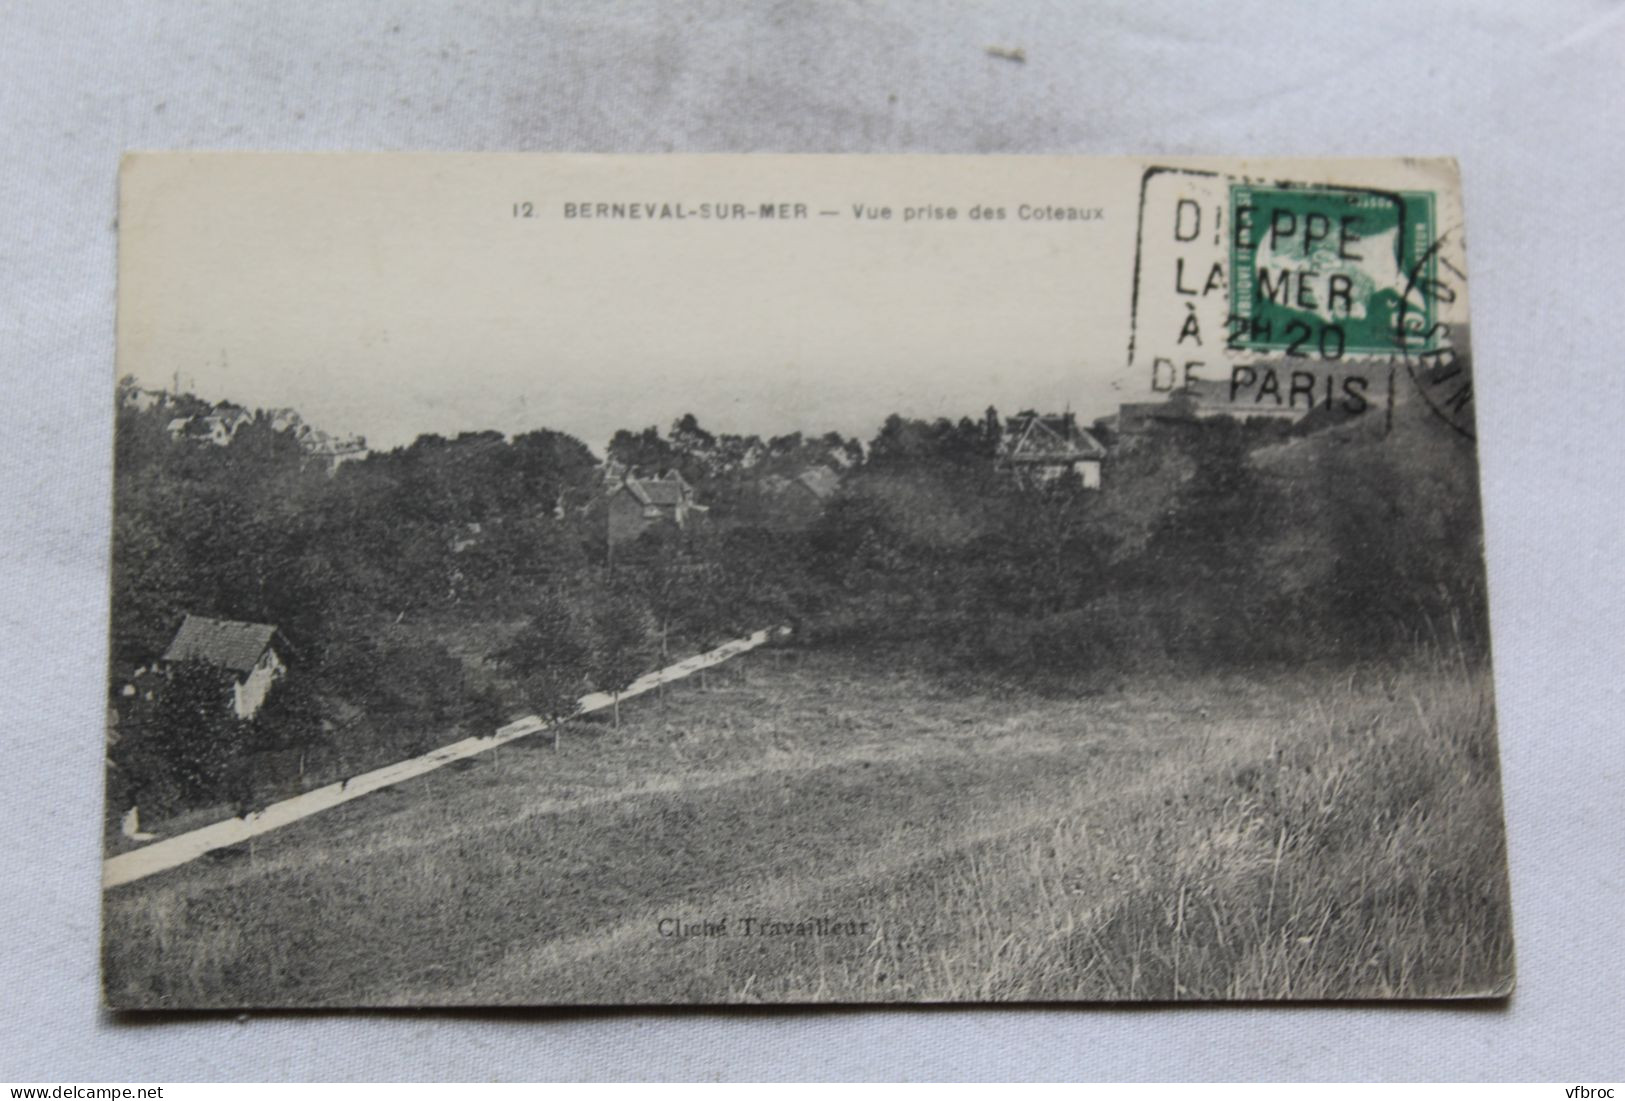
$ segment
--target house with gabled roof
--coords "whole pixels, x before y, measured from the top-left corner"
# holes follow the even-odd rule
[[[187,439],[197,442],[207,442],[217,446],[226,446],[230,444],[239,428],[253,421],[253,415],[243,408],[221,403],[210,413],[172,418],[165,427],[173,440]]]
[[[810,496],[814,500],[821,504],[831,499],[839,488],[841,481],[840,476],[827,466],[816,465],[798,475],[792,484]]]
[[[150,390],[135,386],[126,387],[120,386],[122,406],[144,413],[163,406],[167,403],[169,396],[167,392],[160,390]]]
[[[1050,483],[1070,473],[1078,476],[1085,488],[1099,488],[1101,481],[1101,465],[1107,450],[1092,434],[1078,425],[1074,413],[1042,414],[1029,410],[1008,418],[996,461],[999,468],[1009,474],[1020,486],[1036,486]]]
[[[1120,406],[1116,426],[1120,447],[1129,447],[1157,432],[1219,418],[1228,418],[1244,422],[1265,419],[1279,421],[1301,421],[1317,410],[1312,398],[1300,402],[1297,395],[1268,391],[1261,393],[1258,384],[1233,386],[1229,380],[1192,378],[1183,386],[1170,392],[1163,401],[1126,403]]]
[[[287,671],[282,652],[287,646],[274,625],[220,619],[188,614],[160,660],[160,668],[184,661],[201,661],[220,668],[229,680],[233,711],[239,719],[249,720],[259,710],[271,688]]]
[[[608,495],[608,535],[611,546],[636,538],[651,527],[663,523],[673,524],[679,529],[684,529],[696,514],[703,514],[707,509],[695,501],[693,488],[675,468],[657,478],[641,478],[628,474],[612,486]]]

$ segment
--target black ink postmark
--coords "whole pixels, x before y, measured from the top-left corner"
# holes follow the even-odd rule
[[[1440,233],[1407,272],[1404,299],[1395,319],[1393,342],[1411,379],[1436,417],[1465,438],[1476,439],[1472,363],[1467,321],[1449,318],[1464,318],[1466,274],[1462,230],[1458,227]]]
[[[1130,324],[1129,366],[1157,395],[1189,397],[1214,411],[1237,416],[1301,417],[1320,409],[1351,417],[1392,407],[1394,377],[1403,362],[1440,415],[1457,430],[1471,433],[1470,390],[1439,389],[1465,371],[1454,287],[1462,266],[1451,257],[1451,238],[1437,234],[1437,195],[1431,191],[1243,177],[1187,168],[1151,167],[1142,175]]]

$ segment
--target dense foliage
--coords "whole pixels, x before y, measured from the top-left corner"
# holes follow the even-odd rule
[[[617,432],[606,455],[611,473],[680,471],[708,510],[682,530],[662,524],[608,553],[605,467],[580,440],[552,431],[431,437],[333,469],[262,412],[240,426],[227,447],[170,435],[167,422],[204,404],[184,395],[147,410],[121,401],[117,432],[113,607],[113,693],[161,652],[186,612],[276,625],[292,647],[289,675],[251,725],[196,717],[208,678],[200,674],[153,714],[121,718],[117,759],[130,786],[163,806],[248,796],[233,788],[233,760],[330,749],[345,768],[425,748],[453,728],[484,734],[517,711],[564,719],[585,691],[618,692],[674,652],[782,622],[802,645],[880,646],[968,669],[1068,683],[1156,664],[1345,659],[1450,637],[1471,651],[1487,646],[1476,478],[1471,444],[1427,421],[1419,403],[1402,404],[1382,432],[1365,422],[1318,425],[1172,419],[1115,444],[1099,491],[1070,476],[1023,489],[996,469],[1002,422],[994,411],[955,422],[887,418],[867,448],[839,436],[714,436],[688,414],[669,428]],[[811,513],[788,517],[765,487],[821,465],[839,476],[839,489]]]

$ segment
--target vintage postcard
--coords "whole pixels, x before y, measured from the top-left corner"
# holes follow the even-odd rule
[[[106,1002],[120,1008],[1385,999],[1505,997],[1514,975],[1476,456],[1462,195],[1454,161],[1026,157],[320,155],[133,154],[122,165],[102,969]]]

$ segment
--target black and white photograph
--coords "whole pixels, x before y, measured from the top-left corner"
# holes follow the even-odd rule
[[[173,154],[128,156],[121,194],[101,969],[106,1004],[126,1009],[992,1002],[1187,1002],[1505,998],[1515,984],[1472,385],[1466,242],[1455,163],[1445,160]]]
[[[1620,1097],[1625,745],[1625,390],[1614,377],[1621,288],[1625,6],[1616,0],[1285,3],[1280,0],[598,0],[13,0],[0,6],[0,366],[0,732],[0,1095],[83,1101],[189,1101],[194,1094],[508,1092],[639,1083],[668,1093],[815,1082],[1086,1084],[1097,1093],[1389,1090],[1602,1101]]]

